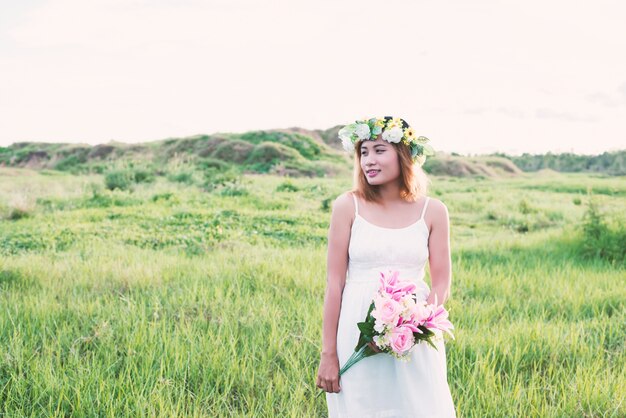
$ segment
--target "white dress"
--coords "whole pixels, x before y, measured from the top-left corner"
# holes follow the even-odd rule
[[[455,417],[455,411],[447,380],[446,356],[444,342],[441,332],[437,332],[436,349],[422,341],[412,349],[409,362],[401,361],[384,352],[361,360],[340,377],[340,393],[326,393],[329,418],[369,418],[390,417],[415,418],[419,417],[440,418]],[[426,196],[419,221],[403,228],[384,228],[370,223],[358,214],[358,202],[353,194],[356,209],[350,237],[348,270],[342,299],[337,336],[337,348],[340,367],[344,365],[354,351],[360,333],[356,323],[363,321],[379,284],[380,271],[399,270],[401,279],[409,279],[418,284],[418,298],[427,300],[430,290],[424,279],[425,267],[429,255],[428,246],[429,231],[424,219],[429,200]]]

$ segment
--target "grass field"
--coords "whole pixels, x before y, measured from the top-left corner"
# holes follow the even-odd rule
[[[100,416],[104,417],[137,416],[326,416],[325,399],[315,396],[325,278],[325,246],[331,201],[350,186],[350,179],[287,179],[271,176],[248,176],[235,187],[219,187],[209,192],[194,186],[158,178],[154,183],[138,185],[132,192],[105,190],[102,176],[73,176],[56,172],[0,168],[0,416]],[[615,230],[623,229],[626,179],[540,172],[503,179],[465,179],[433,177],[431,195],[443,201],[450,211],[453,276],[451,297],[447,305],[457,338],[447,342],[448,378],[458,417],[626,417],[626,269],[623,260],[590,253],[582,225],[591,192],[603,216]]]

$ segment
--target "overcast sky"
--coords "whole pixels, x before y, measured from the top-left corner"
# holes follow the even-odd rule
[[[622,0],[569,1],[531,0],[521,1],[323,0],[307,1],[221,0],[0,0],[0,146],[22,141],[103,143],[111,140],[135,142],[203,134],[292,127],[323,129],[367,117],[390,115],[405,118],[419,134],[430,138],[434,149],[464,153],[572,152],[594,154],[626,147],[626,3]]]

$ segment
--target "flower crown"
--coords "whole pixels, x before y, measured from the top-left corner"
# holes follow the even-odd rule
[[[423,136],[417,137],[413,129],[402,119],[387,116],[383,118],[374,118],[358,120],[354,123],[345,126],[339,130],[338,135],[342,142],[343,148],[348,152],[353,153],[357,142],[361,140],[376,140],[377,136],[382,133],[382,139],[390,143],[399,143],[401,142],[409,147],[413,162],[423,165],[426,160],[426,156],[432,156],[436,153],[428,143],[429,139]]]

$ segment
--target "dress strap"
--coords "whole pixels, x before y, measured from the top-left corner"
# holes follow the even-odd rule
[[[358,215],[358,205],[356,196],[353,192],[352,195],[354,200],[355,208],[355,215]]]
[[[424,218],[425,213],[430,199],[431,198],[427,196],[425,201],[423,209],[421,213],[420,220]]]

